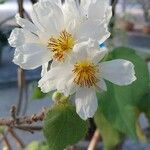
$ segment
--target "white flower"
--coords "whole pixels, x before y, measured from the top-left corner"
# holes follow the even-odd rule
[[[96,90],[100,92],[100,89],[106,91],[107,89],[105,82],[107,80],[113,83],[121,86],[130,84],[136,80],[134,69],[134,65],[130,62],[126,60],[120,59],[112,60],[110,61],[100,62],[104,57],[107,52],[106,48],[99,49],[94,42],[90,40],[89,41],[76,44],[70,57],[69,61],[65,62],[58,65],[53,64],[51,70],[47,72],[39,82],[39,86],[43,92],[48,92],[56,89],[63,93],[67,96],[71,95],[75,93],[75,97],[76,111],[82,119],[86,120],[88,118],[92,117],[97,109],[98,103],[97,105]]]
[[[91,0],[89,4],[85,4],[88,2],[83,2],[80,7],[74,0],[66,0],[64,4],[62,5],[59,0],[56,1],[52,0],[41,0],[33,6],[33,10],[30,14],[32,22],[26,19],[21,18],[19,15],[16,15],[16,22],[23,28],[15,28],[12,32],[8,40],[11,46],[16,48],[14,56],[13,62],[18,65],[24,69],[34,69],[42,65],[43,65],[42,76],[47,70],[47,64],[51,59],[58,61],[64,61],[66,57],[70,54],[75,44],[84,40],[91,38],[98,41],[103,42],[108,38],[110,34],[107,29],[107,24],[109,19],[111,15],[110,6],[103,0],[104,4],[97,2],[100,0],[94,0],[96,1]],[[97,5],[100,5],[95,9],[93,8]],[[101,11],[97,10],[101,7]]]
[[[113,7],[109,6],[109,0],[81,0],[81,9],[82,13],[83,13],[89,18],[87,19],[96,20],[100,20],[98,21],[102,20],[107,21],[107,23],[109,22],[112,15],[112,8]]]

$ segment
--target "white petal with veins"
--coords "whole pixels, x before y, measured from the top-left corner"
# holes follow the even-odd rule
[[[48,49],[38,44],[33,44],[27,43],[29,44],[26,44],[17,48],[16,48],[14,56],[13,62],[18,65],[24,69],[34,69],[40,66],[45,63],[49,60],[51,56],[51,52],[47,50]]]
[[[76,111],[80,117],[84,120],[86,120],[88,118],[92,118],[94,115],[97,109],[98,105],[97,99],[95,91],[87,88],[86,89],[82,88],[84,89],[81,89],[77,92],[75,97]]]
[[[134,68],[134,65],[129,61],[121,59],[115,59],[117,60],[108,61],[100,63],[100,68],[99,68],[101,72],[101,77],[107,80],[108,80],[113,83],[121,86],[122,85],[128,85],[132,83],[132,82],[136,80]]]

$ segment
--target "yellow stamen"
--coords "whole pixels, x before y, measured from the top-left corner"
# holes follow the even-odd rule
[[[71,50],[73,47],[75,43],[75,41],[72,35],[65,30],[61,32],[58,38],[51,37],[48,42],[48,46],[47,46],[53,53],[53,58],[57,60],[58,61],[64,61],[64,60],[66,56],[66,54],[68,54]]]
[[[89,88],[95,85],[96,85],[96,84],[98,81],[97,74],[98,76],[99,71],[96,65],[94,65],[91,61],[87,60],[85,60],[77,62],[74,66],[74,69],[72,70],[74,74],[74,83],[75,83],[81,87],[87,87]]]

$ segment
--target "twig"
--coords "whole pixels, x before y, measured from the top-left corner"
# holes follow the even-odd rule
[[[97,144],[100,138],[100,134],[98,129],[96,129],[96,130],[89,145],[88,148],[88,150],[95,150]]]
[[[110,32],[113,33],[113,31],[115,24],[115,20],[116,10],[116,6],[118,2],[118,0],[111,0],[112,12],[112,18],[110,22]],[[110,38],[112,39],[113,38],[113,34],[111,34]]]
[[[16,126],[13,126],[17,129],[18,129],[22,130],[27,131],[33,134],[35,130],[36,131],[40,131],[44,128],[42,126],[38,126],[24,125],[20,125]]]
[[[17,144],[18,142],[18,146],[22,149],[25,148],[25,145],[18,136],[15,132],[15,131],[10,128],[8,130],[12,136],[16,141]]]
[[[6,136],[4,134],[3,137],[4,145],[8,148],[6,149],[11,150],[11,146]]]
[[[15,120],[16,120],[16,107],[13,105],[11,108],[11,112],[10,110],[12,118]]]
[[[18,4],[18,12],[19,14],[23,19],[24,15],[24,11],[23,4],[24,0],[17,0]]]
[[[36,126],[27,126],[25,125],[30,125],[34,123],[39,121],[43,121],[44,117],[45,117],[45,113],[48,111],[45,109],[38,113],[34,114],[30,116],[26,116],[20,117],[15,116],[15,106],[12,107],[13,111],[11,111],[11,116],[12,114],[13,118],[7,118],[9,119],[3,118],[1,118],[0,121],[0,126],[7,126],[13,128],[13,127],[16,128],[21,128],[35,130],[40,130],[41,128],[42,127]]]
[[[37,122],[42,122],[44,118],[46,113],[47,113],[47,109],[45,108],[40,112],[32,115],[30,116],[19,116],[21,117],[16,116],[16,107],[14,106],[12,106],[11,110],[11,114],[12,118],[1,118],[0,121],[0,126],[6,126],[12,129],[13,128],[19,129],[20,130],[27,131],[31,133],[34,133],[34,131],[38,131],[42,130],[42,126],[38,125],[39,126],[35,125],[31,125]]]
[[[21,110],[22,99],[23,97],[23,92],[25,80],[25,77],[24,72],[19,66],[18,71],[18,84],[19,92],[19,96],[17,104],[17,112],[16,110],[17,115],[19,115]]]
[[[42,113],[44,112],[40,113],[34,116],[29,116],[17,118],[17,121],[13,119],[5,119],[7,118],[3,119],[5,118],[0,119],[0,126],[5,126],[12,127],[16,125],[28,124],[28,125],[39,121],[43,121],[44,117],[44,113]]]
[[[2,135],[1,139],[0,137],[0,141],[1,143],[4,139],[4,136],[5,138],[8,134],[8,130],[6,130]]]
[[[17,104],[17,108],[16,113],[18,116],[21,112],[21,109],[23,97],[24,90],[25,88],[25,92],[26,90],[26,87],[25,76],[24,72],[19,66],[18,71],[18,84],[19,92],[19,96]],[[18,10],[19,14],[23,19],[24,15],[24,11],[23,4],[24,0],[17,0],[18,4]],[[27,92],[26,92],[25,93],[25,101],[23,113],[24,115],[25,113],[27,106],[28,99]]]
[[[28,88],[26,84],[26,83],[25,81],[24,85],[25,99],[24,107],[22,111],[22,115],[25,115],[27,110],[28,104]]]

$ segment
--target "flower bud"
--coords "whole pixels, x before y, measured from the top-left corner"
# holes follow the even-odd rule
[[[61,101],[60,100],[63,96],[63,94],[57,91],[53,93],[52,100],[55,102]]]

